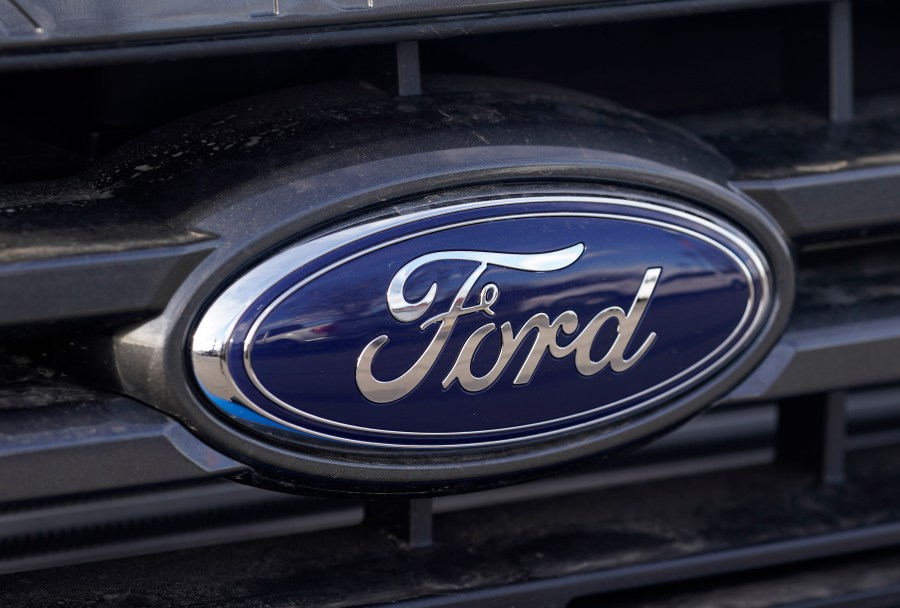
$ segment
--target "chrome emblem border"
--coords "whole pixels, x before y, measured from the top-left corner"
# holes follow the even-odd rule
[[[409,445],[363,441],[329,435],[282,420],[254,404],[236,385],[229,372],[228,349],[239,318],[260,294],[293,271],[339,247],[390,228],[462,210],[527,203],[580,202],[650,210],[701,224],[741,250],[752,262],[761,279],[761,291],[749,299],[744,316],[732,334],[718,349],[690,368],[664,382],[664,386],[687,375],[713,358],[718,358],[717,362],[692,379],[691,383],[699,382],[720,370],[752,339],[770,311],[772,282],[768,265],[752,244],[740,233],[695,214],[656,204],[615,197],[576,195],[551,195],[500,199],[459,204],[371,222],[343,229],[290,247],[264,261],[241,277],[217,297],[202,316],[192,336],[188,354],[195,378],[210,400],[236,403],[275,423],[306,434],[345,443],[376,447],[427,449],[461,449],[527,441],[601,424],[663,401],[684,388],[682,383],[648,401],[641,402],[605,418],[518,438],[460,444]],[[389,435],[473,436],[549,424],[611,408],[622,403],[612,403],[571,416],[519,427],[450,433],[417,433],[358,427],[314,416],[278,399],[256,380],[254,384],[278,405],[298,414],[328,425]],[[258,327],[269,313],[282,301],[305,284],[343,264],[372,251],[414,237],[463,225],[459,223],[451,223],[441,227],[413,233],[395,241],[388,241],[343,259],[313,274],[284,292],[257,315],[254,327]],[[733,253],[712,239],[684,228],[647,219],[598,213],[592,214],[563,211],[557,214],[539,213],[529,215],[493,216],[491,220],[515,217],[569,217],[580,216],[623,219],[656,225],[683,232],[713,245],[731,257],[750,278],[750,271]],[[252,343],[249,339],[243,346],[244,366],[252,380],[256,377],[249,362]],[[724,352],[718,352],[741,331],[744,335]],[[756,313],[752,319],[747,318],[755,307]],[[643,391],[648,392],[659,389],[659,385]],[[641,395],[631,395],[626,401]]]

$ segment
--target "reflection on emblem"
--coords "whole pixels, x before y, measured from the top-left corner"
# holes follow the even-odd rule
[[[500,326],[501,346],[496,362],[486,374],[475,376],[471,369],[472,358],[484,339],[498,328],[493,322],[482,325],[469,336],[462,347],[450,372],[441,382],[444,390],[457,381],[466,391],[475,392],[486,390],[499,378],[523,342],[535,329],[537,334],[525,361],[512,382],[516,385],[524,385],[530,382],[545,352],[558,360],[574,353],[576,369],[585,377],[597,374],[608,366],[616,372],[625,372],[641,359],[656,340],[656,332],[650,333],[634,354],[626,358],[625,352],[649,302],[661,273],[661,268],[648,268],[627,314],[621,307],[611,306],[599,311],[573,340],[564,345],[558,343],[560,332],[567,336],[575,334],[579,326],[578,314],[570,309],[562,312],[552,321],[545,312],[534,313],[515,334],[510,322],[506,321]],[[452,260],[476,261],[479,265],[470,273],[452,301],[450,309],[426,320],[418,327],[423,330],[437,323],[438,329],[423,353],[407,371],[393,380],[381,381],[374,377],[372,370],[373,360],[381,348],[390,341],[387,335],[378,336],[364,348],[357,361],[356,382],[360,391],[370,401],[381,404],[397,401],[414,390],[431,370],[451,335],[457,320],[462,316],[480,312],[492,317],[496,314],[491,308],[500,298],[500,287],[490,282],[481,289],[478,305],[464,306],[474,285],[490,265],[530,272],[546,272],[563,269],[575,263],[584,251],[585,245],[580,243],[567,248],[543,253],[515,254],[484,251],[447,251],[424,254],[407,263],[393,276],[387,291],[388,310],[400,322],[415,322],[428,311],[435,298],[439,286],[434,282],[424,297],[415,303],[408,303],[403,294],[407,279],[418,269],[429,264]],[[591,350],[597,333],[609,320],[617,324],[617,336],[605,355],[596,361],[591,358]]]

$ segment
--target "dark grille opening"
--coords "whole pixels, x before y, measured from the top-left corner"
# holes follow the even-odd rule
[[[813,104],[822,109],[827,92],[827,37],[826,6],[811,5],[667,19],[590,25],[429,42],[422,44],[423,67],[427,71],[455,73],[477,71],[486,74],[541,81],[581,90],[649,114],[664,116],[783,103]],[[809,93],[821,91],[821,100],[809,99]]]
[[[896,93],[900,88],[900,40],[897,35],[896,26],[897,20],[900,16],[900,6],[889,0],[855,0],[853,6],[855,53],[854,67],[856,91],[858,95],[869,95],[890,92]]]
[[[212,58],[199,60],[3,74],[6,93],[0,101],[0,184],[67,178],[122,144],[146,134],[150,130],[197,111],[231,101],[292,86],[343,79],[349,76],[352,66],[372,50],[334,49],[336,50],[259,54],[244,57]],[[66,103],[60,103],[60,96],[65,96]]]

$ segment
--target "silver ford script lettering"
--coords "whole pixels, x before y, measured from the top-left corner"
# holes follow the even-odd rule
[[[579,319],[573,310],[564,311],[551,321],[546,313],[533,314],[516,333],[508,320],[500,325],[501,345],[499,356],[490,370],[482,376],[476,376],[471,369],[472,358],[481,342],[498,328],[493,321],[482,325],[467,338],[442,386],[446,389],[456,382],[466,391],[477,392],[487,389],[497,380],[526,338],[536,329],[536,337],[521,368],[512,383],[519,386],[530,382],[546,350],[553,358],[560,359],[574,353],[575,368],[584,376],[593,376],[608,367],[617,372],[626,371],[640,361],[656,340],[656,332],[651,333],[629,358],[625,354],[660,277],[661,268],[648,268],[645,273],[637,294],[627,312],[616,305],[600,310],[568,344],[558,344],[559,334],[574,336],[579,328]],[[382,335],[369,342],[358,357],[355,381],[362,394],[373,403],[384,404],[399,400],[415,389],[434,366],[460,317],[478,312],[493,318],[501,290],[495,283],[488,283],[482,288],[476,304],[464,306],[473,287],[490,265],[530,272],[547,272],[563,269],[575,263],[586,249],[581,243],[560,250],[531,254],[515,254],[484,251],[439,251],[419,256],[405,265],[393,276],[387,291],[387,305],[392,316],[400,322],[410,323],[419,320],[431,308],[439,287],[435,282],[418,302],[408,302],[403,294],[406,281],[418,269],[430,263],[455,260],[478,262],[478,266],[470,273],[456,294],[448,311],[430,317],[419,325],[421,331],[437,323],[437,331],[420,357],[407,371],[395,379],[383,381],[374,377],[372,370],[373,362],[380,349],[390,341],[388,335]],[[606,354],[596,361],[591,358],[592,345],[599,331],[610,320],[617,324],[617,336]]]

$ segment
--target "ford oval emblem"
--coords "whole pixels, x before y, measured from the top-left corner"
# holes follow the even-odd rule
[[[613,423],[663,403],[704,382],[726,366],[757,335],[772,306],[769,267],[754,243],[726,221],[675,206],[615,197],[560,195],[487,200],[417,211],[336,229],[278,252],[239,278],[210,304],[197,325],[191,347],[192,369],[203,393],[220,412],[245,427],[300,442],[318,438],[358,445],[400,448],[462,448],[523,441]]]

